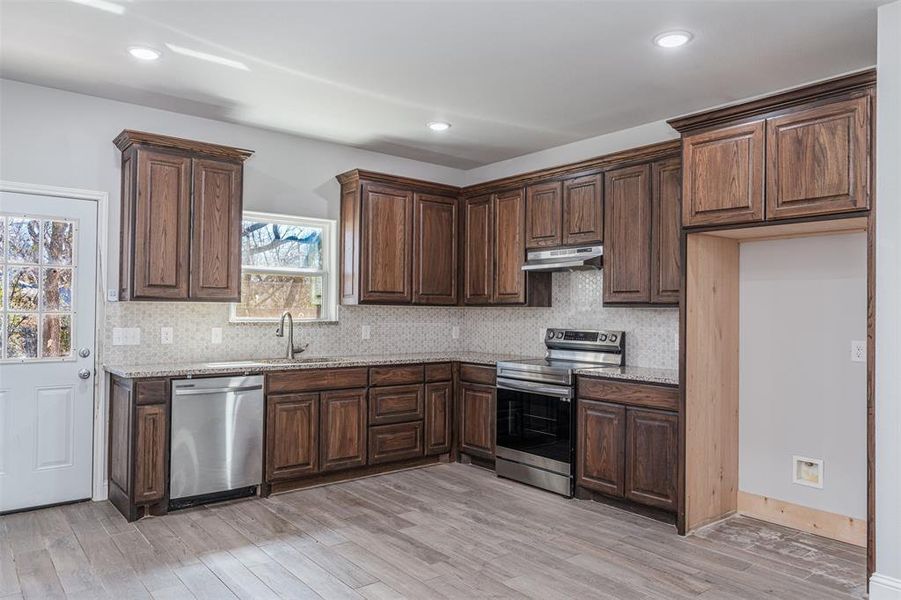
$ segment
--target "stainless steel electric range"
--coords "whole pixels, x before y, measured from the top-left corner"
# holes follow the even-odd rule
[[[621,331],[606,331],[547,329],[545,337],[546,355],[543,359],[497,362],[496,472],[499,476],[519,481],[569,497],[573,496],[575,435],[575,379],[573,372],[577,369],[607,366],[621,366],[625,364],[625,333]]]

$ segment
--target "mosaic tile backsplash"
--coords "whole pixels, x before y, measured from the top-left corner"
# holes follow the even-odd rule
[[[543,352],[543,327],[562,327],[596,329],[621,329],[627,331],[627,364],[657,368],[677,368],[678,310],[673,308],[605,308],[602,304],[602,271],[584,271],[570,273],[553,273],[553,308],[467,308],[351,306],[339,308],[338,323],[295,324],[295,340],[298,345],[310,343],[306,355],[317,356],[462,351],[539,355]],[[276,323],[229,323],[229,305],[216,303],[121,302],[107,304],[103,362],[111,364],[142,364],[178,361],[195,362],[277,357],[284,353],[285,340],[274,335]],[[136,327],[141,329],[141,344],[132,346],[112,345],[113,327]],[[160,344],[161,327],[174,327],[173,344]],[[222,328],[222,344],[211,344],[211,329]],[[370,339],[362,340],[363,326],[370,326]],[[459,328],[459,338],[453,338],[453,327]]]

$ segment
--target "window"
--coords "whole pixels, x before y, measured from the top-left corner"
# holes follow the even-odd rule
[[[320,321],[334,320],[336,316],[336,292],[333,274],[335,253],[332,246],[335,222],[330,220],[311,219],[245,211],[242,223],[242,263],[241,302],[232,306],[231,320],[242,322],[264,322],[278,320],[284,311],[290,311],[295,320]]]
[[[76,266],[75,247],[77,229],[74,222],[36,217],[0,214],[0,359],[18,361],[45,359],[57,360],[72,358],[73,281]]]

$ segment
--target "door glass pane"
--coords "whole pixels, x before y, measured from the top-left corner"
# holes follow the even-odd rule
[[[9,314],[7,320],[7,357],[12,358],[37,358],[38,337],[37,314]]]
[[[40,221],[33,219],[9,217],[8,222],[8,250],[9,262],[18,263],[38,263],[40,242],[39,235]]]
[[[9,295],[9,309],[17,311],[36,311],[38,307],[38,271],[37,267],[15,267],[9,269],[8,281]]]
[[[71,310],[72,269],[68,268],[43,268],[43,275],[42,287],[43,295],[43,310],[52,312],[57,311],[66,311]]]
[[[68,265],[72,264],[73,256],[73,223],[65,221],[51,221],[43,222],[43,263],[51,265]]]
[[[68,315],[44,315],[43,320],[41,341],[42,339],[41,357],[65,357],[69,355],[71,351],[71,317]]]

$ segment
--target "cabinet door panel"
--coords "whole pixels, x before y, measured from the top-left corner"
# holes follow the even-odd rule
[[[205,159],[194,159],[193,164],[193,195],[190,293],[191,299],[217,300],[238,302],[240,297],[241,249],[240,242],[242,210],[242,167],[238,164]]]
[[[135,212],[134,239],[133,297],[143,299],[187,299],[189,292],[189,256],[191,159],[180,155],[141,149],[137,152],[138,160]]]
[[[561,245],[561,211],[562,182],[549,182],[530,185],[527,190],[526,205],[526,248],[536,248],[557,246]]]
[[[423,434],[423,424],[420,420],[416,422],[377,426],[369,429],[369,464],[378,464],[420,457],[424,455]]]
[[[452,305],[457,303],[457,259],[458,255],[457,242],[458,236],[457,227],[458,219],[456,198],[443,197],[417,193],[414,197],[413,294],[413,302],[419,304]]]
[[[650,301],[650,258],[651,238],[650,165],[639,165],[607,172],[605,179],[605,237],[603,282],[605,302],[631,302],[646,303]]]
[[[562,244],[568,245],[601,243],[603,238],[602,179],[600,174],[570,179],[564,182],[562,220]]]
[[[808,109],[769,119],[767,123],[767,219],[789,218],[866,209],[869,205],[869,142],[869,97],[855,99]]]
[[[656,163],[652,166],[652,206],[651,303],[674,304],[678,303],[681,284],[680,225],[682,180],[681,160],[675,159]]]
[[[683,137],[683,166],[684,170],[682,220],[685,226],[762,221],[764,217],[764,140],[765,122],[761,120],[754,122],[696,134]]]
[[[267,434],[266,477],[267,481],[296,478],[318,472],[319,460],[318,436],[319,426],[319,394],[288,394],[270,396],[267,400]]]
[[[460,443],[461,451],[485,458],[493,459],[495,454],[495,441],[494,437],[496,414],[496,392],[494,387],[476,384],[462,383],[460,387]]]
[[[498,304],[523,304],[526,300],[525,275],[521,268],[524,260],[525,251],[524,238],[524,228],[525,222],[523,189],[496,194],[494,198],[494,260],[495,268],[493,301]]]
[[[425,386],[425,452],[429,455],[450,452],[452,432],[452,382],[442,382],[440,383],[430,383]]]
[[[411,303],[413,217],[412,212],[413,192],[382,186],[364,184],[362,192],[361,295],[361,301],[401,303]]]
[[[164,497],[166,488],[166,447],[168,439],[167,424],[167,409],[165,403],[155,405],[141,405],[136,408],[136,423],[134,481],[134,504],[143,504],[159,501]]]
[[[366,465],[367,456],[367,426],[366,389],[331,391],[320,393],[320,464],[322,472]]]
[[[629,408],[627,412],[626,475],[625,495],[629,500],[668,510],[677,510],[676,480],[677,476],[677,457],[678,419],[677,414]]]
[[[625,411],[623,406],[579,399],[578,404],[577,463],[577,484],[582,487],[616,497],[623,497],[624,491]]]
[[[464,207],[464,304],[487,304],[492,301],[494,285],[493,250],[494,246],[492,204],[490,196],[466,199]]]

